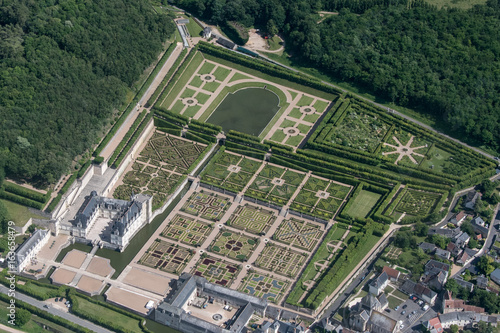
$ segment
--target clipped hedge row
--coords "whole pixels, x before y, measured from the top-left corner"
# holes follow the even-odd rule
[[[133,146],[146,127],[153,116],[153,113],[149,113],[145,118],[129,140],[127,144],[121,152],[117,159],[113,162],[113,167],[116,168],[120,165],[123,160],[127,155],[129,151]]]
[[[329,93],[340,95],[343,92],[332,86],[327,85],[316,79],[301,75],[268,62],[244,56],[226,49],[215,46],[203,41],[198,44],[200,51],[247,67],[293,82]]]
[[[264,144],[270,146],[272,151],[275,149],[279,149],[290,152],[291,153],[293,152],[293,148],[289,146],[283,145],[274,141],[264,140]]]
[[[20,280],[25,282],[25,284],[16,284],[16,290],[21,292],[27,295],[42,301],[50,298],[59,297],[65,296],[67,287],[62,286],[58,287],[50,284],[43,283],[33,280],[20,277],[16,277],[16,280]],[[6,279],[4,272],[0,276],[0,283],[7,287],[11,286],[10,285],[10,281]],[[43,289],[33,288],[29,288],[29,284],[42,287],[46,289],[51,289],[51,292],[41,291]]]
[[[92,162],[92,163],[100,165],[98,164],[100,164],[104,161],[104,157],[100,156],[96,157],[95,157],[93,161]]]
[[[66,193],[77,178],[77,174],[76,172],[72,174],[65,184],[58,193],[62,194]]]
[[[50,193],[49,195],[40,193],[38,192],[24,187],[10,182],[5,181],[2,186],[5,191],[8,192],[15,194],[19,196],[24,197],[31,200],[37,201],[41,203],[46,203],[49,198],[50,198]]]
[[[187,171],[188,174],[196,168],[196,167],[210,151],[214,145],[214,143],[209,143],[207,147],[205,149],[190,166]],[[177,183],[179,184],[183,179],[182,177],[181,180]]]
[[[173,135],[178,136],[180,137],[181,135],[182,129],[178,128],[170,128],[158,127],[157,129],[163,132]]]
[[[182,126],[177,125],[160,118],[158,118],[155,114],[154,116],[154,124],[156,128],[166,128],[177,129],[181,130],[182,128]]]
[[[62,195],[60,194],[58,194],[55,198],[54,197],[48,206],[46,210],[47,212],[51,213],[55,208],[62,198]]]
[[[261,160],[263,160],[265,157],[266,153],[260,151],[252,150],[248,150],[248,147],[244,147],[244,149],[239,149],[235,147],[236,145],[232,146],[229,146],[227,147],[228,151],[232,151],[232,152],[251,157]],[[263,199],[259,198],[257,199],[261,199],[262,200]],[[247,195],[249,194],[244,194]]]
[[[81,178],[85,173],[90,166],[92,162],[90,159],[80,168],[80,169],[77,173],[77,178]]]
[[[254,141],[258,143],[260,143],[260,139],[258,137],[248,134],[240,132],[233,130],[229,130],[228,134],[226,135],[234,138],[237,137],[245,139],[248,141]]]
[[[231,134],[231,130],[226,136],[226,142],[228,141],[232,141],[255,149],[265,151],[267,152],[269,150],[269,146],[265,144],[263,144],[253,138],[248,138],[253,136],[243,135],[232,133]]]
[[[217,131],[217,133],[220,133],[222,131],[222,127],[218,125],[216,125],[209,123],[199,121],[195,119],[191,119],[190,124],[196,124],[196,125],[208,128],[210,128]]]
[[[142,111],[137,117],[123,138],[117,146],[114,151],[109,160],[109,164],[112,165],[116,160],[135,132],[144,119],[147,113],[147,111]]]
[[[185,132],[185,138],[190,140],[199,142],[208,145],[210,142],[207,140],[199,136],[198,135],[188,131],[189,132]]]
[[[173,64],[164,77],[162,81],[158,86],[155,91],[147,102],[145,107],[149,107],[153,105],[160,95],[176,70],[179,66],[184,57],[187,52],[187,49],[183,49]]]
[[[166,121],[171,122],[180,126],[183,126],[189,123],[189,118],[185,116],[172,112],[164,108],[155,106],[152,110],[157,116],[165,119]]]
[[[375,166],[380,164],[380,160],[377,159],[367,154],[361,154],[353,150],[345,149],[341,148],[341,146],[332,144],[331,145],[327,145],[314,142],[308,141],[305,146],[305,150],[299,150],[305,154],[312,154],[313,152],[326,153],[327,156],[330,155],[336,156],[356,161],[361,163]],[[311,149],[311,151],[306,150]]]
[[[189,129],[192,130],[202,133],[203,133],[215,136],[219,134],[220,132],[219,130],[204,126],[194,123],[191,122],[188,126]]]
[[[217,142],[217,138],[211,135],[209,135],[202,133],[188,131],[187,133],[186,131],[186,138],[190,138],[188,137],[191,136],[194,138],[191,140],[208,144],[209,143],[215,143]],[[199,141],[202,140],[204,141]]]
[[[172,89],[177,83],[179,79],[182,75],[184,72],[186,68],[191,62],[191,61],[195,55],[198,48],[198,46],[194,46],[189,53],[180,66],[177,67],[175,73],[170,80],[161,94],[157,101],[163,103],[165,100],[169,95],[172,90]],[[156,107],[156,102],[155,105]]]
[[[22,196],[20,196],[10,192],[6,192],[4,188],[0,188],[0,198],[2,198],[22,205],[27,206],[41,210],[42,209],[43,209],[44,204],[37,201],[32,200]]]

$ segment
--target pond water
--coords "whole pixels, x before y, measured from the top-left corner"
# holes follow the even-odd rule
[[[264,88],[247,88],[228,94],[222,102],[207,120],[208,123],[222,126],[224,131],[234,130],[253,135],[258,136],[274,116],[279,109],[279,99],[277,95],[271,91]]]

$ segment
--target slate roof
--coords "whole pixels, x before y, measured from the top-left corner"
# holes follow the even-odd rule
[[[494,281],[498,283],[499,280],[500,282],[500,269],[498,268],[494,270],[490,275],[490,276]]]
[[[449,251],[440,249],[441,248],[437,248],[435,254],[435,255],[440,257],[444,259],[449,259],[451,254]]]
[[[430,270],[433,268],[437,268],[441,270],[448,271],[449,271],[450,265],[445,263],[444,263],[431,259],[426,263],[425,268],[426,270]]]
[[[27,239],[24,243],[17,248],[15,252],[15,256],[17,265],[19,266],[26,256],[28,256],[32,250],[40,241],[46,237],[49,232],[50,231],[46,230],[38,229],[33,233],[31,237]]]
[[[375,326],[379,329],[375,330],[378,332],[389,332],[387,333],[393,332],[394,329],[397,323],[398,322],[394,320],[382,313],[377,311],[373,311],[370,317],[370,324],[372,327],[372,331],[374,326]]]
[[[242,308],[237,318],[231,326],[230,328],[230,332],[233,333],[240,332],[246,325],[252,316],[254,312],[254,309],[250,303],[249,303],[243,308]]]
[[[184,306],[189,298],[193,293],[196,289],[196,283],[195,279],[192,275],[191,277],[183,281],[172,296],[171,297],[169,301],[170,304],[175,307],[180,307]]]
[[[386,272],[384,270],[377,278],[370,283],[370,285],[378,289],[379,288],[383,286],[388,280],[388,276]]]
[[[488,278],[487,278],[484,276],[480,276],[476,277],[476,283],[477,287],[484,289],[486,289],[488,285]]]
[[[431,253],[435,251],[437,247],[436,246],[435,244],[424,242],[422,242],[419,246],[423,251],[427,252],[431,252]]]
[[[473,290],[474,286],[471,282],[468,282],[462,279],[461,277],[455,276],[456,277],[452,277],[456,280],[457,284],[461,286],[470,290],[471,291]]]
[[[425,286],[419,283],[416,283],[410,280],[408,280],[402,285],[401,290],[408,294],[414,294],[420,298],[423,298],[420,296],[425,296],[429,298],[430,299],[434,298],[437,294],[433,291]]]

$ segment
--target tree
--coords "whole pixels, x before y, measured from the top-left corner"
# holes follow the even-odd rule
[[[475,232],[471,222],[469,221],[464,221],[461,225],[460,227],[461,231],[465,232],[471,237],[475,235]]]
[[[417,222],[415,225],[415,231],[416,235],[422,237],[427,236],[428,231],[429,227],[425,224],[421,222]]]
[[[452,324],[450,327],[451,332],[453,333],[457,333],[459,329],[458,325]]]
[[[481,256],[476,266],[480,271],[482,273],[488,276],[492,273],[495,268],[494,267],[492,264],[493,263],[493,259],[489,256],[488,255],[485,255]]]
[[[270,19],[267,24],[266,27],[267,33],[272,37],[277,34],[278,34],[279,31],[274,22],[274,20]]]
[[[30,321],[31,317],[31,313],[30,312],[26,310],[21,308],[17,308],[16,310],[16,314],[15,321],[16,326],[22,327],[23,326]]]
[[[8,228],[8,222],[10,219],[9,213],[8,213],[7,209],[2,201],[0,201],[0,231],[3,235],[4,234],[7,232]]]
[[[476,239],[472,238],[471,238],[468,244],[468,246],[472,249],[477,248],[478,246],[478,241]]]

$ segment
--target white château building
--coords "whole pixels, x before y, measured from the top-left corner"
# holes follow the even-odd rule
[[[100,196],[94,190],[90,195],[86,197],[84,202],[78,211],[74,219],[67,225],[61,225],[60,232],[64,234],[68,234],[77,237],[89,239],[89,233],[99,218],[110,219],[110,231],[108,236],[102,240],[114,245],[122,251],[126,248],[133,236],[146,224],[150,222],[152,214],[152,196],[140,194],[133,195],[130,201],[108,198]]]
[[[50,231],[44,230],[39,229],[34,232],[30,238],[26,240],[23,244],[18,247],[15,253],[15,259],[13,267],[9,265],[9,270],[14,272],[21,273],[24,269],[36,256],[41,249],[48,241],[50,237]]]

